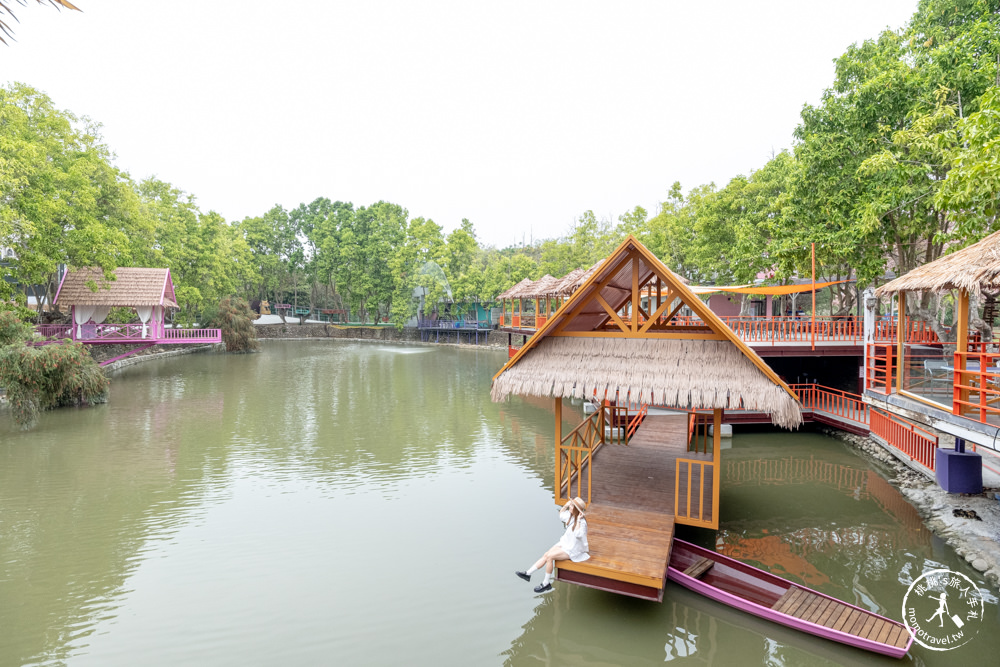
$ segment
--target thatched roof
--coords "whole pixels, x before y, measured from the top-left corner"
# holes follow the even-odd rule
[[[594,268],[590,276],[505,365],[493,378],[493,396],[496,401],[518,393],[540,396],[582,396],[607,390],[629,395],[630,400],[681,408],[699,407],[755,409],[770,413],[773,423],[792,428],[802,422],[800,406],[794,393],[753,350],[749,347],[674,274],[631,235],[609,257]],[[655,284],[664,289],[664,299],[643,325],[637,318],[643,287]],[[678,301],[692,309],[704,323],[701,327],[676,326],[664,318]]]
[[[500,294],[496,298],[497,300],[517,298],[516,293],[527,286],[532,284],[532,281],[528,278],[524,278],[524,279]]]
[[[583,282],[586,271],[583,269],[575,269],[559,280],[556,286],[556,294],[560,296],[570,296],[579,286]]]
[[[877,296],[904,291],[929,291],[940,292],[952,290],[961,290],[979,297],[983,289],[995,290],[1000,287],[1000,232],[997,232],[974,244],[910,271],[904,275],[889,282],[876,290]]]
[[[553,295],[560,281],[561,280],[547,274],[532,284],[521,289],[516,296],[520,298],[542,298]]]
[[[769,413],[774,424],[792,429],[802,423],[800,406],[781,385],[775,384],[739,349],[728,341],[704,340],[591,338],[548,337],[519,363],[497,377],[493,384],[491,395],[494,401],[504,400],[510,395],[587,398],[618,395],[634,402],[678,408],[745,409]]]
[[[85,305],[134,307],[135,306],[155,306],[178,307],[169,270],[164,268],[131,268],[121,267],[114,270],[115,281],[105,281],[103,272],[99,269],[88,268],[70,271],[65,274],[54,301],[61,306]],[[93,290],[88,283],[96,284],[97,290]]]

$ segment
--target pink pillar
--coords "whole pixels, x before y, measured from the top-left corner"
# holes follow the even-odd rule
[[[771,319],[773,314],[773,299],[770,295],[766,295],[765,297],[766,311],[765,316],[766,314],[767,319]]]

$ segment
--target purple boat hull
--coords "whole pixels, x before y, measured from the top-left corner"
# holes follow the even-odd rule
[[[723,604],[800,631],[866,650],[898,658],[907,654],[914,636],[903,624],[796,584],[731,558],[675,538],[667,574],[669,580]],[[811,595],[828,600],[902,629],[907,635],[904,646],[877,641],[810,621],[770,608],[794,587]],[[713,561],[714,565],[702,579],[686,575],[683,570],[703,558]],[[902,637],[897,631],[895,637]]]

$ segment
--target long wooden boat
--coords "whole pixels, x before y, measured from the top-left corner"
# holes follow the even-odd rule
[[[900,658],[906,654],[914,638],[903,624],[806,588],[794,584],[782,578],[715,552],[674,538],[668,570],[668,579],[709,598],[768,620],[814,635],[874,652]]]

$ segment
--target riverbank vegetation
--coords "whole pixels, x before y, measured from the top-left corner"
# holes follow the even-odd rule
[[[996,230],[1000,185],[1000,0],[922,0],[909,25],[848,48],[836,62],[835,78],[818,105],[804,105],[794,144],[748,174],[735,176],[726,185],[671,186],[656,211],[637,206],[613,219],[601,219],[586,210],[563,237],[503,249],[482,245],[472,221],[464,220],[450,232],[429,218],[414,216],[401,204],[381,201],[364,206],[323,196],[289,209],[278,205],[258,215],[231,221],[199,207],[194,195],[153,177],[138,181],[116,167],[95,123],[59,109],[44,93],[19,83],[0,88],[0,246],[14,250],[4,271],[45,306],[55,293],[56,266],[169,266],[184,320],[194,322],[226,296],[349,312],[350,319],[364,322],[388,320],[400,326],[415,313],[414,287],[425,288],[425,302],[490,303],[502,291],[526,277],[559,276],[602,259],[627,234],[634,234],[678,273],[696,283],[751,282],[760,274],[777,284],[809,272],[811,243],[815,243],[818,274],[831,281],[854,275],[861,286],[876,283],[889,269],[900,274]],[[841,312],[854,310],[854,289],[845,287],[836,299]],[[0,301],[24,300],[24,293],[0,280]],[[929,319],[936,305],[926,300],[918,305]]]
[[[81,343],[38,345],[29,344],[33,331],[31,327],[21,322],[12,311],[1,311],[0,316],[0,387],[4,388],[11,407],[11,417],[21,427],[26,429],[34,426],[43,410],[70,405],[92,405],[107,401],[109,381],[100,368]]]

